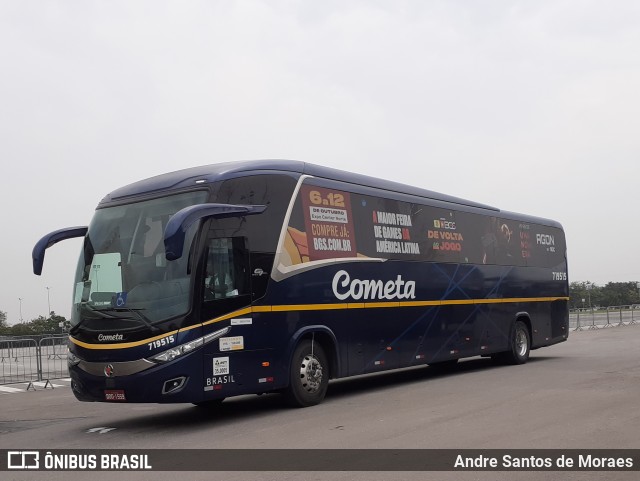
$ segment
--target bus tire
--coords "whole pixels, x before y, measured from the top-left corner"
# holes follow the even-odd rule
[[[298,344],[293,354],[289,372],[289,386],[284,392],[285,401],[292,407],[306,407],[318,404],[324,399],[327,389],[330,370],[328,361],[323,348],[317,341],[313,343],[307,338]]]
[[[531,338],[528,328],[524,322],[520,321],[516,321],[510,337],[510,349],[507,351],[495,354],[492,358],[501,363],[517,365],[526,363],[529,357],[531,348]]]

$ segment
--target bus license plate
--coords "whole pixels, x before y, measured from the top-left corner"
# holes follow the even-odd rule
[[[124,390],[106,390],[104,391],[105,395],[105,400],[108,401],[112,401],[116,402],[121,401],[126,401],[125,393]]]

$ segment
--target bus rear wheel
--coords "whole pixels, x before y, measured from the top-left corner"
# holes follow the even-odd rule
[[[324,399],[327,389],[330,370],[326,355],[322,347],[319,343],[308,340],[303,340],[296,348],[293,355],[290,367],[290,374],[289,385],[284,394],[285,399],[288,404],[294,407],[306,407],[318,404]]]
[[[510,349],[504,352],[498,353],[492,356],[494,360],[501,363],[518,365],[526,363],[530,355],[531,343],[530,334],[528,328],[524,322],[520,321],[516,321],[510,339]]]

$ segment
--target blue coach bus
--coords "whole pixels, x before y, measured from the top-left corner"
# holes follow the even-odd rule
[[[75,277],[69,348],[69,366],[73,392],[82,401],[216,404],[229,396],[279,391],[292,406],[309,406],[322,402],[330,379],[418,365],[450,366],[465,357],[486,356],[511,364],[526,363],[531,350],[568,339],[568,288],[565,237],[559,222],[507,212],[478,203],[396,183],[301,162],[272,160],[218,164],[173,172],[128,185],[109,194],[100,202],[88,227],[63,228],[42,238],[33,249],[33,273],[41,274],[46,248],[64,239],[84,237]]]

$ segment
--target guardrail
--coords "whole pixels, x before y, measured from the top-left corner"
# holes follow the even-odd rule
[[[50,380],[64,378],[69,376],[67,365],[67,350],[68,336],[48,336],[37,338],[6,338],[0,339],[0,384],[5,384],[25,382],[30,382],[28,389],[35,382],[45,381],[45,387]]]
[[[592,329],[596,329],[636,324],[640,324],[640,305],[636,304],[635,305],[617,306],[613,306],[605,308],[577,309],[570,311],[569,320],[569,327],[576,331]]]

